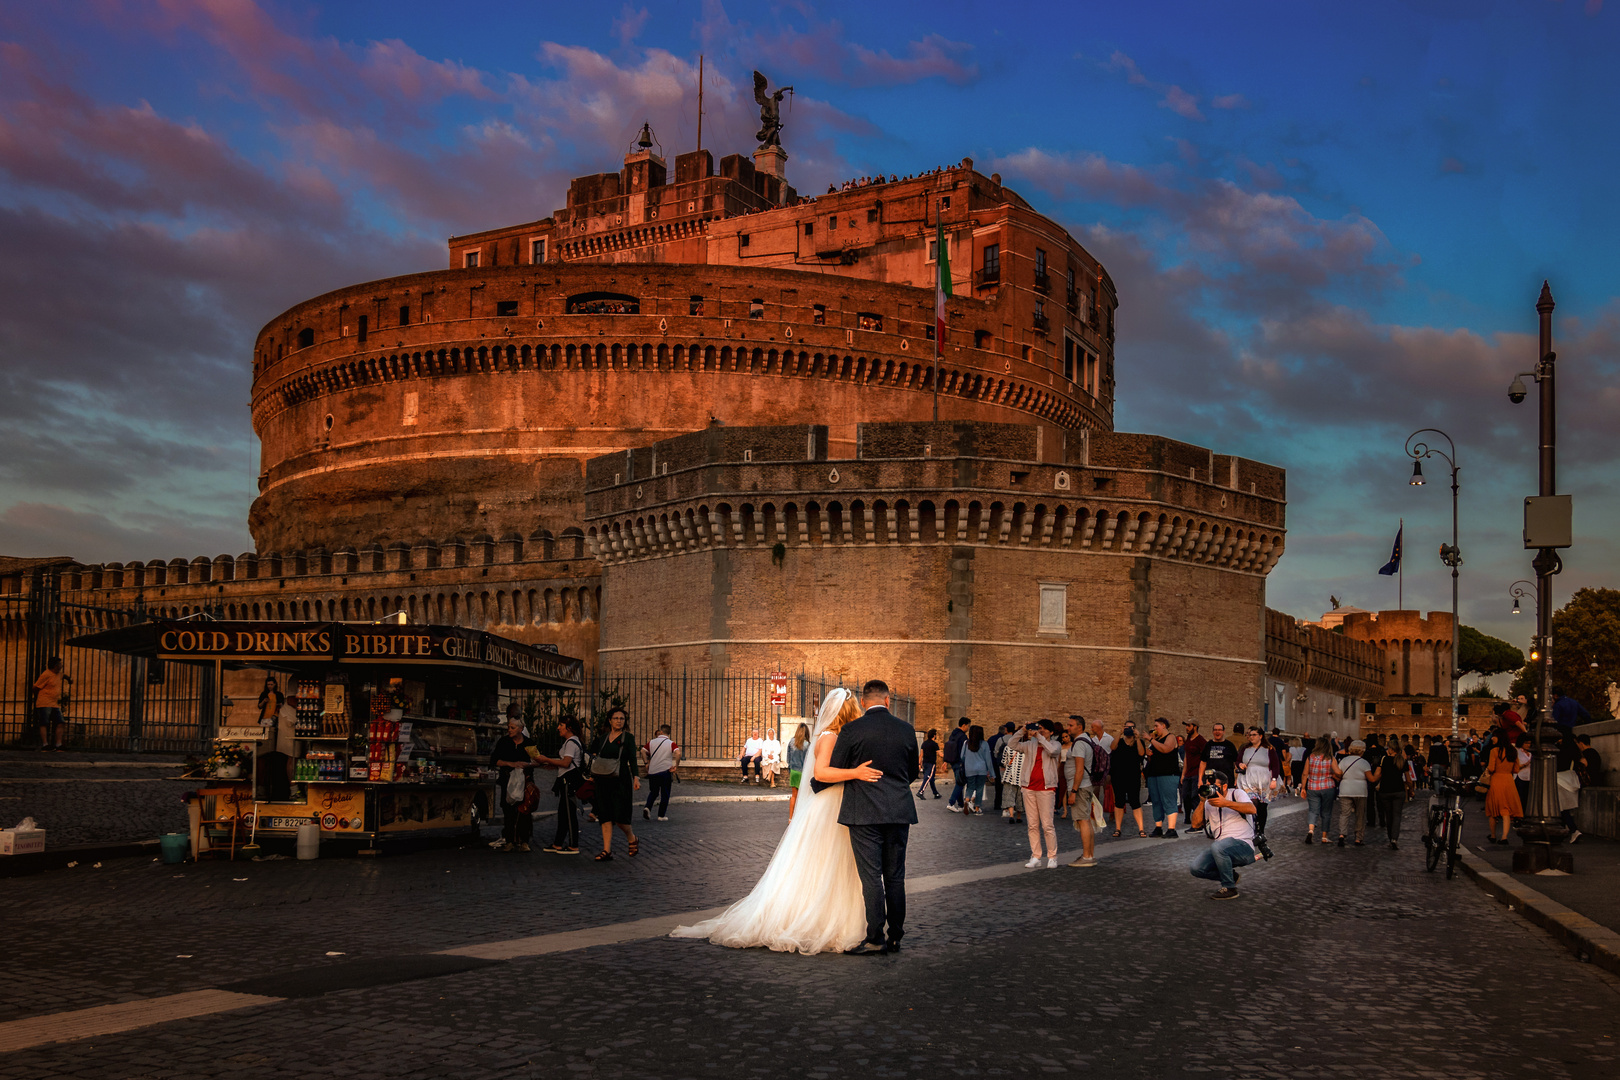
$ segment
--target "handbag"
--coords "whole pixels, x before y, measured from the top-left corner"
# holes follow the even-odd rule
[[[506,801],[512,803],[519,803],[525,798],[525,787],[526,779],[525,770],[520,768],[511,768],[505,788]]]
[[[590,763],[590,773],[592,777],[606,777],[616,775],[620,770],[620,761],[617,756],[609,757],[604,753],[607,744],[605,740],[598,752],[592,759]]]

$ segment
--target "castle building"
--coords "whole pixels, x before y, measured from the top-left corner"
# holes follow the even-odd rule
[[[254,341],[251,420],[262,446],[259,492],[249,515],[255,553],[62,569],[63,588],[101,602],[244,618],[371,619],[399,609],[419,620],[468,624],[582,657],[588,670],[887,672],[926,720],[976,714],[987,721],[1095,710],[1111,718],[1192,715],[1229,722],[1256,718],[1266,692],[1265,578],[1285,548],[1284,471],[1167,438],[1114,432],[1116,291],[1103,265],[1059,225],[972,162],[804,197],[787,183],[781,147],[714,160],[706,150],[677,155],[672,177],[662,157],[640,146],[617,171],[573,180],[564,207],[541,219],[449,239],[447,268],[352,285],[301,302],[268,321]],[[952,273],[944,342],[934,341],[940,231]]]

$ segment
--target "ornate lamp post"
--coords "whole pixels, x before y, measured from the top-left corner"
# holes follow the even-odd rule
[[[1514,602],[1510,613],[1516,615],[1521,613],[1521,600],[1528,595],[1534,597],[1535,582],[1521,579],[1515,582],[1510,586],[1509,593]]]
[[[1451,437],[1439,429],[1427,428],[1413,433],[1406,442],[1406,453],[1414,459],[1414,470],[1410,482],[1411,486],[1423,486],[1425,482],[1421,466],[1422,460],[1428,457],[1437,457],[1446,462],[1450,470],[1452,501],[1453,536],[1451,544],[1440,546],[1441,561],[1450,568],[1452,581],[1452,611],[1453,619],[1450,681],[1451,695],[1451,736],[1454,740],[1459,734],[1459,690],[1457,666],[1459,653],[1460,625],[1458,614],[1458,569],[1463,562],[1458,545],[1458,472],[1455,446]],[[1432,447],[1419,436],[1436,435],[1448,442],[1448,450]]]
[[[1573,858],[1567,850],[1553,848],[1569,834],[1559,815],[1556,801],[1557,747],[1543,740],[1544,727],[1551,706],[1552,616],[1553,612],[1552,577],[1563,569],[1557,547],[1569,544],[1567,535],[1551,546],[1540,546],[1532,565],[1536,571],[1537,629],[1536,641],[1540,654],[1541,676],[1535,722],[1530,795],[1518,832],[1526,846],[1514,855],[1514,871],[1532,873],[1549,868],[1573,871]],[[1537,382],[1539,394],[1539,496],[1545,499],[1556,495],[1556,427],[1555,354],[1552,348],[1552,313],[1556,304],[1545,281],[1536,305],[1539,319],[1539,359],[1535,371],[1518,374],[1509,388],[1510,401],[1518,405],[1527,395],[1523,378],[1528,375]]]

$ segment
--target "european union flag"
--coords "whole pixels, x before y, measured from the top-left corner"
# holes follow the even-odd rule
[[[1380,575],[1388,576],[1397,574],[1400,569],[1402,550],[1402,536],[1404,532],[1404,525],[1398,531],[1394,543],[1390,560],[1378,571]]]

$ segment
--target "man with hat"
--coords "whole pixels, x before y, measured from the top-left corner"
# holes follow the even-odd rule
[[[1183,766],[1181,785],[1181,802],[1184,812],[1189,814],[1199,803],[1196,792],[1203,761],[1204,751],[1208,744],[1199,732],[1199,722],[1189,717],[1184,721]]]

